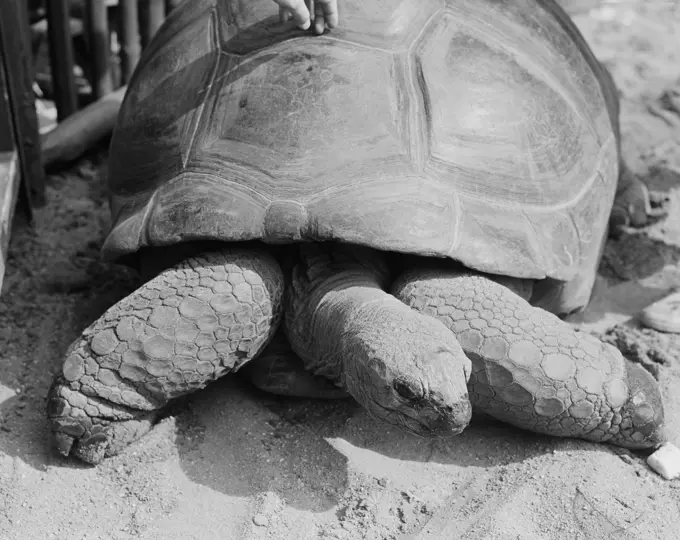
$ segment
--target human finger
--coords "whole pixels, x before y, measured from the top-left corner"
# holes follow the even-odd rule
[[[338,13],[337,0],[314,0],[315,6],[315,21],[320,19],[330,28],[335,28],[338,23]],[[319,34],[323,31],[323,25],[320,26],[321,30],[319,33],[319,28],[318,23],[315,22],[315,28]]]
[[[311,25],[310,14],[308,7],[304,0],[273,0],[280,6],[280,17],[282,17],[281,10],[283,10],[292,15],[293,19],[298,26],[299,27],[304,30],[308,29]]]

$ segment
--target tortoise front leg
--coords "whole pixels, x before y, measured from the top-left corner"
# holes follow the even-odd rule
[[[57,451],[65,456],[72,454],[89,463],[96,464],[107,456],[113,455],[149,430],[159,410],[172,399],[193,392],[242,365],[257,355],[272,337],[280,322],[282,310],[283,276],[278,264],[267,252],[250,249],[226,249],[189,258],[147,282],[135,292],[109,309],[70,346],[61,372],[55,379],[49,393],[47,412]]]
[[[534,307],[504,286],[487,277],[446,269],[414,269],[401,276],[393,285],[393,294],[416,310],[439,319],[455,334],[473,366],[468,388],[474,408],[523,429],[556,436],[581,438],[596,442],[607,442],[629,448],[651,447],[661,442],[664,413],[659,385],[647,371],[625,359],[617,349],[586,334],[575,331],[566,323],[548,312]]]

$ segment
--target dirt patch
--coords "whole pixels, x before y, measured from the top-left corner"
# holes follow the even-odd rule
[[[574,440],[559,440],[526,433],[478,416],[464,434],[447,443],[417,439],[373,421],[351,400],[332,402],[279,399],[258,392],[232,376],[177,404],[146,438],[95,469],[53,456],[48,447],[44,412],[46,391],[69,343],[108,307],[137,287],[137,276],[124,268],[99,262],[98,252],[109,223],[104,193],[105,155],[93,155],[72,170],[49,179],[48,203],[31,229],[18,215],[14,228],[0,308],[0,347],[3,364],[0,380],[0,538],[8,540],[81,539],[297,539],[477,539],[504,540],[642,538],[665,540],[680,537],[680,483],[663,481],[645,466],[644,455]],[[577,21],[599,58],[611,69],[622,93],[624,148],[629,163],[669,204],[669,217],[643,230],[632,230],[608,244],[592,306],[572,322],[621,346],[630,356],[654,369],[665,394],[670,434],[680,440],[680,338],[639,328],[631,317],[680,283],[680,176],[680,116],[672,109],[680,66],[677,38],[680,18],[676,3],[646,1],[616,2],[578,16]]]

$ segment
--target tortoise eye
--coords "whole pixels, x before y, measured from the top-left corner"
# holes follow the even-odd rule
[[[423,398],[421,385],[413,381],[401,380],[398,379],[394,381],[393,385],[395,390],[399,395],[405,399],[410,400],[417,400]]]

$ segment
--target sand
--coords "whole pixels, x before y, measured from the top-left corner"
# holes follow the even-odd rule
[[[33,229],[18,215],[15,221],[0,309],[0,539],[4,540],[87,539],[200,540],[431,539],[547,540],[602,539],[680,539],[680,481],[666,482],[647,467],[644,453],[632,453],[609,446],[538,436],[478,417],[462,435],[447,442],[417,439],[373,421],[352,401],[330,402],[278,399],[258,392],[236,377],[229,377],[177,404],[147,437],[95,468],[51,454],[44,411],[47,389],[69,343],[106,308],[136,287],[136,276],[122,267],[101,263],[97,257],[109,220],[105,197],[105,154],[93,154],[65,173],[49,177],[48,205],[39,212]],[[597,54],[613,72],[622,94],[625,158],[661,197],[669,198],[669,217],[645,229],[630,231],[608,244],[592,305],[572,323],[616,343],[657,372],[665,395],[669,434],[680,444],[680,337],[638,328],[633,315],[680,283],[680,115],[665,109],[674,88],[680,93],[680,46],[680,11],[674,3],[645,1],[619,2],[577,15],[576,20]]]

